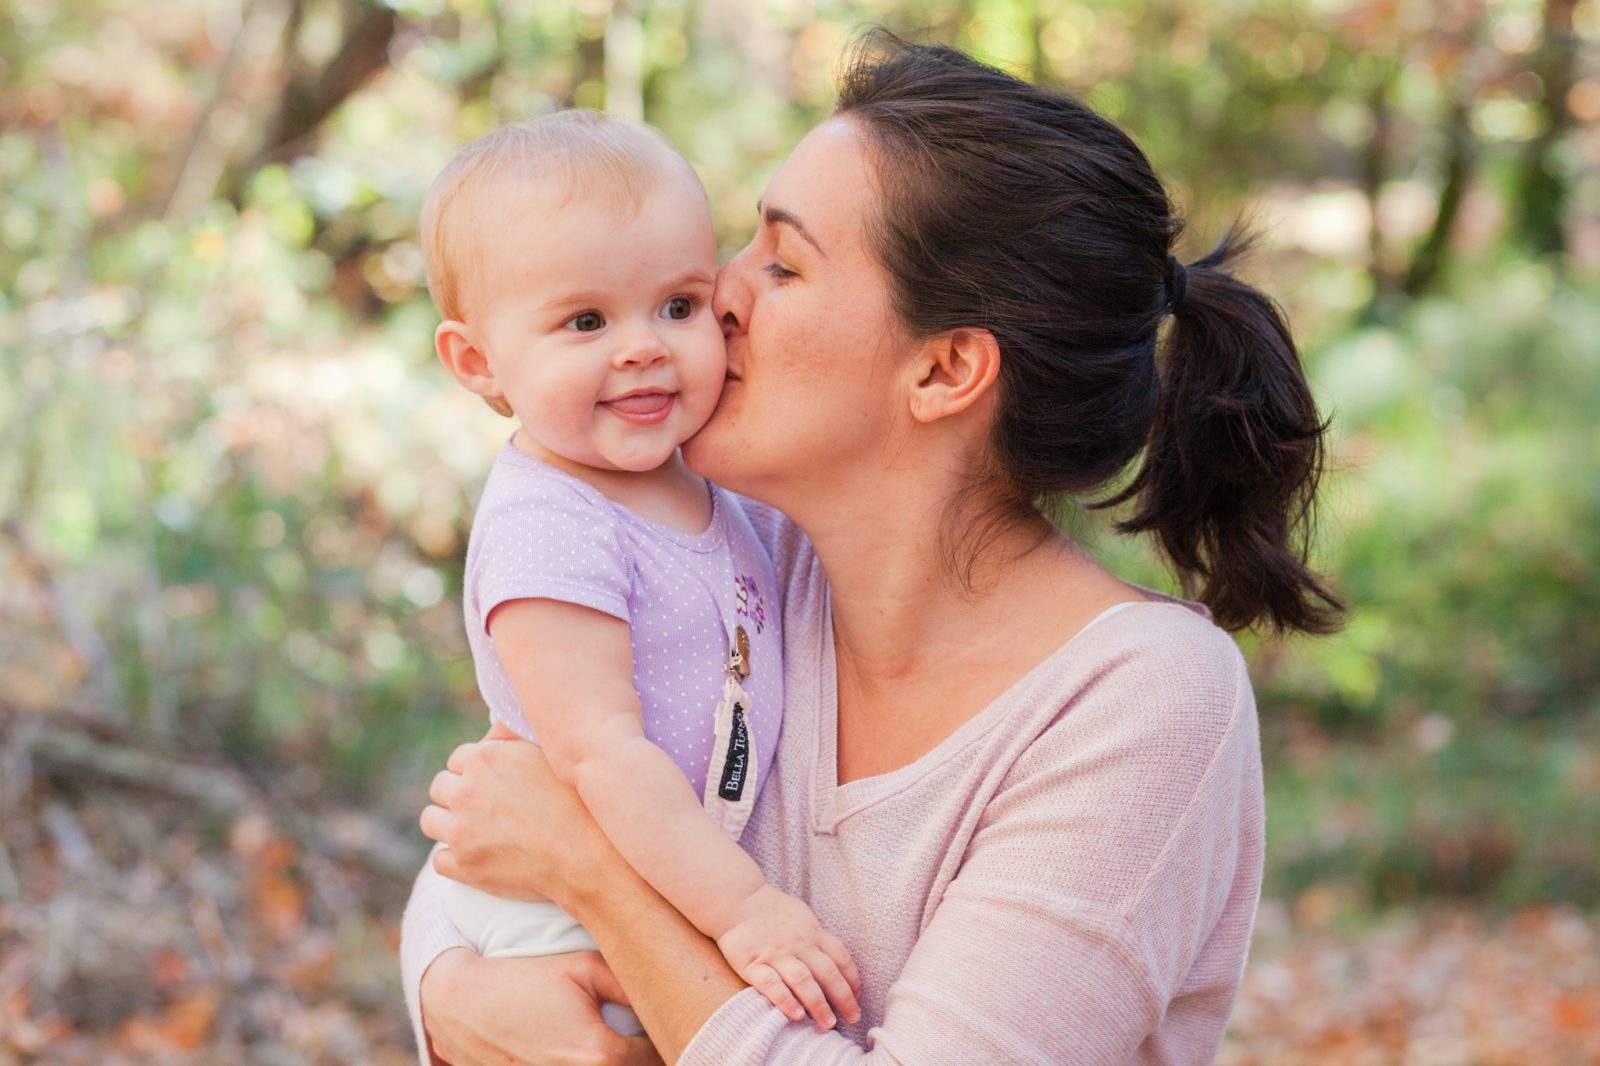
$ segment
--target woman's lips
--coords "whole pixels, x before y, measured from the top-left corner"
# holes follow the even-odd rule
[[[676,394],[664,392],[643,392],[624,395],[612,400],[602,402],[602,406],[623,420],[636,424],[653,424],[665,420],[671,412]]]

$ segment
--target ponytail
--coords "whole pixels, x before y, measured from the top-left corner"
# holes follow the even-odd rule
[[[1340,626],[1344,606],[1305,564],[1314,498],[1323,467],[1326,421],[1320,420],[1284,315],[1271,299],[1232,275],[1230,267],[1253,247],[1254,239],[1237,223],[1208,255],[1186,268],[1177,267],[1164,292],[1174,316],[1165,343],[1155,419],[1142,467],[1128,486],[1095,509],[1137,500],[1138,512],[1117,526],[1120,533],[1151,532],[1186,591],[1208,605],[1219,626],[1232,630],[1263,623],[1275,631],[1332,632]]]

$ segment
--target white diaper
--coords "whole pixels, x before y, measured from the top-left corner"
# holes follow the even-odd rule
[[[480,955],[493,958],[541,956],[584,950],[597,950],[596,943],[581,925],[554,903],[505,900],[456,881],[449,881],[446,886],[445,906],[449,918]],[[612,1029],[625,1036],[643,1035],[644,1030],[635,1013],[624,1005],[608,1002],[601,1004],[601,1015]]]
[[[445,912],[478,953],[487,959],[516,959],[527,956],[559,956],[569,951],[596,951],[594,937],[567,912],[548,901],[503,900],[453,879],[445,888]],[[624,1036],[642,1036],[645,1029],[630,1008],[620,1004],[600,1004],[600,1014],[607,1024]]]

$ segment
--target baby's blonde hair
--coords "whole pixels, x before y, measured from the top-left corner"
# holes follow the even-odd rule
[[[658,131],[644,124],[585,109],[567,109],[498,129],[461,148],[434,180],[425,199],[420,219],[420,236],[426,263],[428,289],[439,313],[447,320],[462,320],[466,312],[463,279],[471,250],[462,220],[456,217],[465,203],[497,179],[512,173],[525,178],[558,181],[569,197],[579,193],[610,197],[620,209],[636,208],[646,194],[662,180],[663,168],[676,168],[700,187],[693,169]],[[503,398],[485,397],[486,403],[504,416],[513,412]]]

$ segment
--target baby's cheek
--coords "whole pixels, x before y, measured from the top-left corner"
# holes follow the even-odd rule
[[[694,398],[700,404],[708,405],[705,409],[707,413],[716,403],[722,390],[727,364],[725,344],[719,328],[713,337],[707,338],[702,348],[698,351],[693,370],[693,380],[690,384],[697,394]]]
[[[707,361],[714,370],[716,377],[720,379],[726,373],[727,359],[727,346],[720,327],[716,324],[715,320],[710,320],[710,331],[707,341]]]

